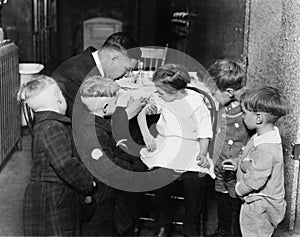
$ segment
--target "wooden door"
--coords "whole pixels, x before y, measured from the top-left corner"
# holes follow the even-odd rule
[[[56,15],[57,7],[57,0],[33,0],[33,39],[34,61],[43,64],[45,67],[44,73],[50,75],[53,70],[56,66],[55,64],[56,60],[57,50],[57,13]]]

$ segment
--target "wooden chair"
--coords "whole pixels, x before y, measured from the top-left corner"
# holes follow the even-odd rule
[[[144,63],[143,64],[142,70],[151,71],[151,70],[155,70],[159,67],[163,65],[164,65],[167,53],[168,47],[168,45],[167,44],[165,48],[159,47],[140,47],[142,53],[141,57],[140,62]]]
[[[216,133],[217,127],[217,112],[215,104],[213,99],[210,94],[198,88],[194,87],[188,87],[186,88],[195,91],[199,93],[203,96],[203,99],[208,108],[210,112],[212,125],[213,134],[213,138],[214,138]],[[175,186],[175,194],[170,196],[170,198],[176,202],[177,201],[184,200],[179,189],[181,188],[181,180],[179,176],[179,179],[175,180],[175,182],[177,182]],[[149,213],[147,211],[143,210],[144,208],[142,207],[140,219],[140,221],[151,221],[151,222],[155,221],[154,217]],[[144,202],[147,203],[146,207],[148,207],[152,205],[155,197],[155,193],[153,192],[146,192]],[[204,236],[204,224],[206,212],[205,207],[204,209],[205,210],[201,213],[199,227],[200,225],[202,230],[201,236]],[[212,139],[209,146],[208,151],[210,155],[211,158],[212,156],[214,140],[215,139]],[[141,224],[142,223],[138,223],[135,230],[135,236],[138,236]],[[183,224],[182,220],[175,220],[171,223],[174,225],[183,225]],[[151,200],[147,200],[147,198],[149,199]],[[150,208],[152,211],[153,209]]]

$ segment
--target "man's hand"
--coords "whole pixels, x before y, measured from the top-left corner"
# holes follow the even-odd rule
[[[147,102],[147,98],[145,98],[141,97],[137,99],[133,99],[133,97],[130,97],[127,103],[127,106],[125,110],[127,113],[128,119],[132,119],[134,117],[138,115],[138,114],[141,110],[146,104]]]

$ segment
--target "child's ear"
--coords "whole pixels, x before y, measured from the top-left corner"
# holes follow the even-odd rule
[[[230,97],[229,98],[233,99],[234,97],[234,90],[232,88],[228,88],[225,90],[226,94]]]
[[[111,64],[118,63],[119,55],[117,53],[113,52],[111,52],[110,58],[110,62]]]
[[[115,63],[117,61],[118,57],[116,55],[112,57],[110,61],[111,65]]]
[[[108,110],[108,103],[104,103],[103,106],[103,113],[106,114]]]
[[[261,124],[262,124],[264,120],[264,116],[260,113],[256,113],[256,124],[260,125]]]

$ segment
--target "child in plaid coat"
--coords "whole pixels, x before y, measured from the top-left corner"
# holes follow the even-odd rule
[[[70,119],[65,116],[66,106],[65,100],[57,84],[53,79],[46,76],[38,76],[30,81],[21,88],[18,94],[18,99],[29,106],[35,113],[35,118],[32,154],[33,164],[30,181],[26,189],[23,204],[23,227],[25,236],[74,236],[80,234],[79,221],[78,193],[82,193],[88,196],[92,193],[95,185],[91,175],[78,159],[73,156],[72,146],[71,125]],[[85,200],[89,202],[90,197]]]

